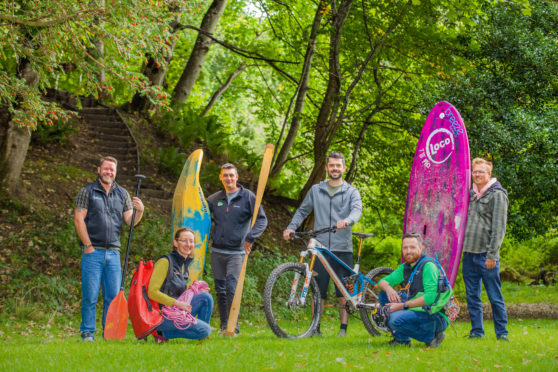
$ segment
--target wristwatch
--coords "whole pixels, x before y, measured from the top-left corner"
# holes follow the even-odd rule
[[[408,310],[409,308],[409,307],[406,301],[403,305],[404,305],[403,308],[404,310]]]

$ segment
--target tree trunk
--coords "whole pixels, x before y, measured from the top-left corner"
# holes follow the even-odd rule
[[[11,116],[7,113],[0,118],[0,190],[5,190],[9,194],[14,196],[17,195],[18,188],[20,181],[21,173],[28,149],[31,136],[28,129],[19,127],[11,121]],[[18,71],[18,76],[24,79],[27,85],[32,86],[37,84],[38,80],[38,75],[32,70],[31,65],[28,60],[24,58],[19,62]]]
[[[351,163],[349,169],[345,175],[345,179],[348,183],[352,183],[354,179],[356,174],[356,170],[357,160],[360,148],[364,138],[365,133],[371,122],[366,121],[363,125],[359,133],[359,136],[354,146]]]
[[[232,82],[234,78],[240,74],[243,70],[247,68],[247,65],[241,64],[228,78],[224,84],[214,93],[209,102],[206,106],[201,116],[207,115],[222,94],[228,89]]]
[[[278,174],[286,162],[289,153],[299,130],[306,97],[308,90],[308,84],[311,71],[312,60],[315,52],[316,41],[321,22],[323,15],[322,2],[320,2],[317,7],[309,38],[303,67],[299,84],[296,102],[290,127],[284,142],[278,154],[271,172],[270,176]]]
[[[198,77],[207,54],[212,43],[212,39],[201,33],[199,33],[193,49],[187,64],[174,90],[174,100],[181,103],[185,103]],[[225,8],[227,0],[214,0],[204,17],[200,29],[208,33],[212,34]]]
[[[16,196],[19,188],[21,173],[28,149],[31,137],[27,128],[20,128],[10,120],[4,121],[0,128],[1,133],[0,136],[0,189],[5,190],[11,195]]]
[[[314,167],[310,176],[307,182],[302,189],[299,199],[302,200],[311,187],[322,180],[325,172],[326,158],[327,154],[337,128],[340,122],[336,120],[336,115],[339,105],[340,98],[339,95],[341,87],[341,75],[339,59],[339,53],[342,30],[344,23],[352,5],[352,0],[342,0],[339,9],[335,9],[335,0],[331,1],[333,18],[332,31],[330,38],[329,65],[329,73],[328,84],[317,119],[314,142]]]

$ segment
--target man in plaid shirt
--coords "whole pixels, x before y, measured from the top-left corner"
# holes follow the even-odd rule
[[[492,307],[495,332],[498,340],[508,341],[507,318],[505,304],[501,290],[499,255],[500,248],[505,235],[507,217],[508,201],[507,192],[496,179],[491,177],[492,163],[482,158],[474,158],[472,165],[473,188],[470,193],[470,202],[468,212],[468,218],[463,247],[462,270],[466,291],[466,295],[472,328],[469,335],[471,339],[484,337],[482,302],[481,303],[481,281],[483,283]]]
[[[80,240],[82,252],[81,266],[82,302],[81,312],[82,320],[80,327],[82,339],[87,342],[93,342],[96,329],[96,304],[100,289],[102,286],[103,298],[103,312],[102,325],[104,330],[107,311],[111,302],[118,293],[121,284],[120,247],[120,238],[123,221],[130,226],[134,208],[136,212],[135,225],[139,223],[143,216],[144,206],[141,200],[135,196],[132,200],[127,191],[115,182],[117,167],[117,160],[109,155],[101,159],[97,169],[98,177],[96,181],[87,185],[80,190],[75,201],[74,224]]]

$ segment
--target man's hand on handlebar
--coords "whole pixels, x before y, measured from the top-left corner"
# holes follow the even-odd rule
[[[340,220],[339,222],[338,220],[336,226],[338,230],[343,229],[346,227],[347,227],[347,221],[345,220]]]
[[[290,235],[293,235],[295,231],[290,229],[287,229],[283,231],[283,238],[288,241],[293,239],[293,236]]]

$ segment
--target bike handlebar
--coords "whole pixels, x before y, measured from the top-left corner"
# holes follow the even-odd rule
[[[332,226],[330,227],[329,227],[317,230],[312,230],[304,232],[295,232],[290,234],[291,239],[292,238],[298,238],[300,239],[313,238],[323,233],[332,232],[336,233],[334,232],[338,231],[336,226]]]

